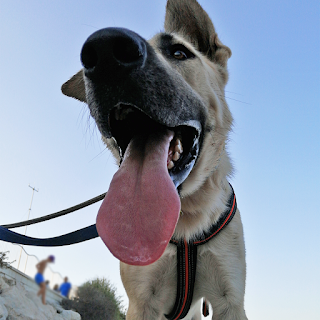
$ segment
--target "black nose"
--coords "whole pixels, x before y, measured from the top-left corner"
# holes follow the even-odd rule
[[[106,28],[93,33],[84,44],[81,53],[81,60],[84,67],[86,76],[92,79],[99,80],[106,80],[115,76],[116,76],[113,72],[118,73],[129,72],[134,69],[143,67],[146,59],[147,52],[146,45],[146,41],[137,34],[129,30],[121,28]]]

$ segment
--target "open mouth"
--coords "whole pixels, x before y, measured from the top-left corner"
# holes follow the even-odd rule
[[[174,128],[164,126],[151,119],[150,117],[136,107],[123,104],[119,104],[111,110],[109,117],[109,126],[111,133],[118,145],[121,162],[126,151],[128,145],[133,137],[138,136],[147,136],[161,132],[166,128],[173,132],[174,134],[170,142],[167,159],[167,168],[170,176],[176,188],[178,188],[188,176],[196,161],[199,150],[199,137],[200,135],[197,128],[185,125],[181,125]]]

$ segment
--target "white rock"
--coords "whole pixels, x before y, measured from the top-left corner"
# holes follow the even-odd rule
[[[0,302],[0,320],[6,320],[8,316],[8,312],[5,306]]]
[[[19,282],[15,284],[9,285],[0,276],[0,287],[2,292],[0,295],[0,320],[10,319],[21,320],[82,320],[79,314],[70,310],[63,310],[61,306],[59,306],[57,302],[53,302],[48,300],[46,305],[43,305],[40,298],[36,294],[36,292],[29,291],[25,289],[24,285]]]
[[[6,282],[1,276],[0,279],[0,291],[2,291],[9,288],[9,286]]]
[[[60,315],[64,318],[62,319],[69,320],[81,320],[81,316],[77,313],[71,310],[64,310]]]

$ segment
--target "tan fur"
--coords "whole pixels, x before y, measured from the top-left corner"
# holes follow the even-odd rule
[[[231,54],[231,50],[220,42],[210,18],[195,0],[168,0],[164,31],[173,35],[176,42],[181,43],[198,57],[182,69],[172,65],[162,57],[161,51],[157,49],[158,35],[154,36],[149,42],[168,71],[175,69],[201,98],[208,111],[203,145],[198,161],[183,185],[181,193],[181,202],[182,214],[176,227],[174,236],[188,239],[212,225],[226,209],[226,204],[231,191],[227,179],[232,172],[232,165],[225,148],[233,120],[225,99],[224,89],[228,78],[227,61]],[[226,320],[247,319],[244,310],[244,296],[246,271],[243,232],[239,210],[229,225],[217,237],[198,248],[198,261],[193,304],[197,306],[192,308],[185,319],[200,319],[198,300],[204,297],[212,304],[212,319]],[[176,293],[176,246],[169,244],[163,256],[153,264],[141,267],[120,263],[121,277],[129,298],[129,307],[126,320],[165,320],[164,315],[170,312],[174,305]],[[62,87],[63,93],[85,102],[84,83],[81,70]],[[115,140],[102,138],[119,162],[120,160]]]

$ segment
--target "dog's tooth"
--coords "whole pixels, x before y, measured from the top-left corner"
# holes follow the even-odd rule
[[[180,153],[179,152],[175,152],[173,156],[173,160],[176,161],[180,158]]]
[[[183,151],[182,143],[180,139],[178,137],[175,142],[175,151],[180,153],[180,155]]]
[[[181,154],[183,151],[183,149],[181,143],[177,144],[175,146],[175,152],[177,152]]]
[[[169,170],[173,168],[174,166],[174,165],[173,161],[170,161],[168,165],[167,166],[167,167]]]

